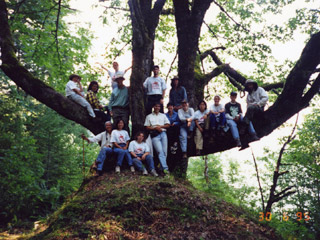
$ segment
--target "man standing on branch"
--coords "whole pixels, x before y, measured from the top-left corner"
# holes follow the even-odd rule
[[[159,77],[159,66],[155,65],[153,68],[154,77],[148,77],[143,84],[143,85],[146,90],[147,95],[146,114],[150,114],[155,103],[160,103],[161,109],[160,107],[160,112],[162,113],[164,112],[163,105],[163,100],[165,95],[166,85],[166,84],[163,78]]]
[[[101,149],[98,156],[96,160],[97,168],[97,172],[94,176],[98,176],[102,175],[102,172],[105,159],[110,156],[113,152],[111,140],[112,125],[110,121],[105,122],[105,129],[107,130],[93,137],[89,138],[88,138],[84,135],[80,136],[89,143],[97,142],[95,143],[101,142]]]
[[[245,89],[248,93],[246,101],[247,103],[247,111],[245,117],[245,121],[247,124],[254,119],[254,114],[259,114],[264,111],[264,108],[268,100],[268,96],[266,92],[262,87],[258,87],[258,85],[256,81],[249,79],[248,79],[245,84]]]
[[[118,62],[113,62],[113,67],[115,71],[113,72],[108,69],[105,67],[100,63],[97,64],[100,64],[101,68],[102,68],[107,71],[111,80],[111,84],[113,90],[114,89],[118,87],[117,81],[115,80],[116,76],[116,75],[120,75],[124,76],[125,74],[131,67],[128,68],[123,71],[119,70],[119,66]]]
[[[94,118],[96,117],[94,112],[90,104],[85,98],[82,86],[80,81],[81,79],[81,77],[75,74],[73,74],[69,76],[69,81],[67,84],[65,89],[66,93],[66,97],[86,108],[90,116]]]
[[[160,160],[161,167],[165,174],[169,173],[167,164],[166,160],[167,158],[168,138],[167,140],[166,129],[170,127],[170,123],[165,114],[161,113],[160,112],[160,103],[155,103],[154,106],[154,112],[148,115],[147,116],[144,125],[149,132],[150,130],[150,134],[152,139],[152,144],[158,154],[159,162]]]
[[[117,82],[118,86],[119,87],[115,88],[111,95],[111,97],[109,103],[109,109],[114,123],[121,119],[124,121],[125,129],[129,134],[129,127],[128,129],[130,111],[129,110],[129,105],[128,88],[122,82],[126,79],[121,75],[116,75],[115,81]]]

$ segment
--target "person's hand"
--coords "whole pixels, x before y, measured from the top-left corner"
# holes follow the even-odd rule
[[[191,125],[191,121],[188,121],[187,124],[188,127],[192,126]]]
[[[126,150],[127,148],[127,146],[122,147],[123,150]]]
[[[162,132],[162,128],[159,126],[158,126],[154,129],[161,133]]]
[[[205,114],[203,117],[203,119],[207,119],[207,115]]]
[[[144,161],[146,157],[144,154],[141,158],[141,161]]]
[[[85,140],[88,138],[83,134],[81,134],[81,138]]]
[[[160,104],[164,105],[163,104],[164,100],[162,99],[160,99]]]
[[[200,127],[199,129],[202,134],[203,132],[203,128]]]

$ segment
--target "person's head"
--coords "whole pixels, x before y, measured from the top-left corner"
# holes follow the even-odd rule
[[[81,77],[80,76],[75,74],[71,74],[69,77],[69,80],[76,82],[80,81],[81,79]]]
[[[106,131],[110,133],[112,130],[112,123],[110,121],[106,121],[108,122],[105,122],[105,127]]]
[[[143,131],[138,131],[136,134],[134,139],[138,142],[140,143],[144,141],[145,141],[145,136]]]
[[[171,113],[173,112],[174,107],[172,103],[170,101],[167,105],[168,112]]]
[[[215,105],[219,105],[220,100],[220,96],[218,95],[217,94],[214,98],[214,103]]]
[[[231,102],[235,102],[237,97],[237,93],[235,92],[231,92],[230,95]]]
[[[182,99],[181,106],[182,104],[182,108],[184,111],[188,110],[188,106],[189,106],[187,101],[185,98],[183,101]]]
[[[180,83],[179,78],[178,76],[174,76],[171,80],[171,86],[172,88],[176,88],[180,87]]]
[[[160,66],[156,65],[152,67],[154,68],[152,70],[154,74],[154,76],[158,76],[160,69],[159,71],[159,67]]]
[[[153,107],[154,108],[154,112],[157,113],[161,112],[160,111],[161,106],[160,103],[155,103]]]
[[[118,130],[122,130],[125,126],[124,121],[122,119],[118,119],[116,123],[116,129]]]
[[[91,81],[88,87],[87,91],[93,90],[91,91],[95,92],[98,92],[99,86],[98,82],[96,81]]]
[[[124,86],[123,81],[126,79],[122,76],[124,75],[119,75],[121,74],[115,76],[115,80],[117,83],[119,88],[122,88],[120,87]]]
[[[252,91],[256,91],[258,87],[258,86],[257,82],[251,79],[247,79],[249,80],[246,80],[245,85],[245,91],[248,91],[250,94]]]
[[[206,110],[207,108],[207,103],[203,100],[201,101],[200,101],[198,105],[198,109],[202,112]]]
[[[119,65],[118,62],[114,61],[113,64],[113,68],[117,71],[119,69]]]

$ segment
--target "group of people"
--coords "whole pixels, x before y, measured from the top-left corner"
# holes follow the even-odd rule
[[[200,155],[203,150],[203,139],[206,133],[215,137],[218,133],[222,135],[230,129],[236,145],[241,148],[241,143],[238,128],[238,124],[242,122],[247,125],[249,133],[254,141],[259,139],[252,124],[253,114],[263,110],[268,100],[268,96],[264,89],[258,86],[254,80],[246,80],[245,89],[248,93],[247,98],[247,113],[243,117],[241,106],[236,100],[237,92],[231,92],[230,97],[231,101],[224,106],[220,102],[220,96],[216,95],[214,99],[214,103],[208,110],[207,103],[203,100],[199,102],[197,111],[189,107],[186,89],[182,86],[177,75],[172,80],[167,107],[168,112],[164,114],[163,101],[167,87],[164,79],[159,76],[159,66],[153,66],[153,76],[147,78],[143,84],[146,95],[146,117],[144,125],[148,136],[143,132],[139,132],[134,136],[134,140],[130,142],[129,131],[129,103],[128,88],[123,84],[125,71],[118,71],[118,64],[114,63],[115,74],[108,71],[111,78],[113,91],[108,106],[102,106],[96,96],[99,86],[97,82],[93,81],[89,85],[86,97],[80,82],[81,76],[72,74],[66,88],[67,97],[85,107],[86,107],[90,116],[102,118],[105,123],[105,131],[91,138],[82,137],[89,142],[101,142],[101,150],[97,158],[97,173],[101,174],[105,158],[112,154],[116,155],[117,159],[115,170],[119,174],[124,157],[127,161],[131,171],[135,173],[135,168],[147,175],[149,171],[152,175],[157,176],[152,155],[153,147],[158,157],[163,174],[169,174],[167,160],[168,148],[172,154],[176,154],[180,144],[183,159],[187,157],[188,140],[193,136],[196,147],[196,154]],[[152,140],[146,143],[147,136]],[[112,127],[111,116],[115,127]]]

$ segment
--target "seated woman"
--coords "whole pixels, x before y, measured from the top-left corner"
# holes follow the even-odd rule
[[[107,106],[103,107],[100,103],[96,95],[98,91],[99,87],[98,82],[94,81],[91,81],[88,88],[86,98],[87,100],[90,104],[93,109],[95,114],[97,118],[101,118],[103,122],[110,121],[111,118],[108,107]],[[107,115],[105,112],[103,111],[107,111]]]
[[[181,122],[180,133],[179,137],[180,141],[180,144],[183,155],[183,158],[187,158],[187,140],[190,136],[193,130],[194,126],[194,120],[193,122],[194,116],[194,112],[193,108],[190,108],[187,101],[183,99],[182,104],[182,108],[178,110],[178,115]]]
[[[203,99],[198,105],[198,109],[195,113],[194,116],[196,128],[194,140],[196,145],[196,155],[200,155],[202,150],[203,150],[203,135],[205,127],[205,122],[210,112],[207,109],[207,105],[205,101]]]
[[[170,122],[170,126],[167,130],[168,144],[170,150],[172,154],[176,154],[176,153],[178,146],[179,137],[180,127],[180,120],[178,114],[173,110],[174,108],[173,104],[169,102],[167,105],[168,112],[166,114],[167,117]]]
[[[114,152],[117,156],[117,161],[115,171],[116,173],[120,173],[120,168],[122,164],[124,156],[125,157],[126,157],[128,164],[130,167],[131,172],[134,173],[135,171],[130,153],[129,154],[128,147],[130,138],[128,133],[126,130],[122,130],[124,129],[124,121],[120,118],[116,123],[116,129],[113,130],[111,134],[111,143],[113,143],[114,151]]]
[[[135,140],[130,143],[129,146],[129,151],[131,155],[133,158],[133,163],[138,170],[144,173],[142,174],[144,175],[148,175],[148,172],[144,166],[146,163],[150,172],[153,176],[158,176],[157,172],[155,170],[153,158],[150,154],[150,150],[149,146],[145,143],[145,137],[144,132],[140,131],[135,135]]]
[[[226,127],[226,123],[225,110],[223,105],[221,104],[220,103],[220,96],[216,95],[214,98],[214,103],[210,108],[210,129],[214,132],[216,131],[214,130],[219,130],[224,128]],[[226,132],[229,129],[225,129]]]

